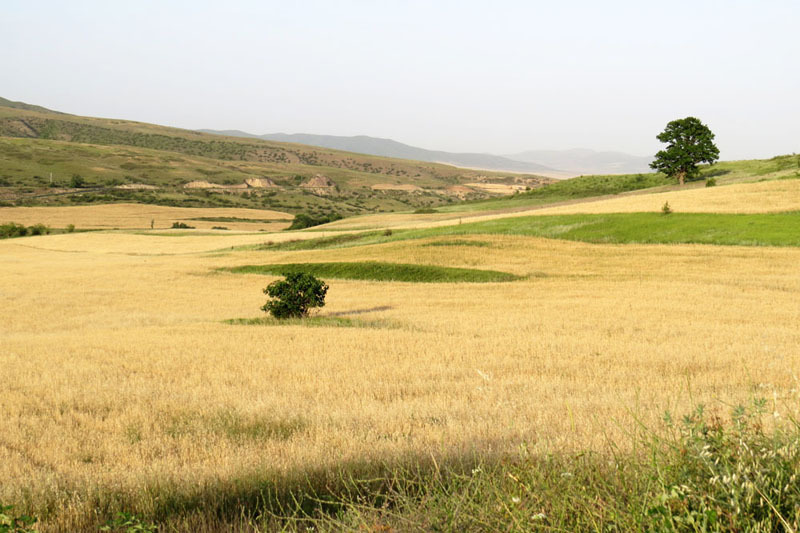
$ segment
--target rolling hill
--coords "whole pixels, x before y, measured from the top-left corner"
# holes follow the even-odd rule
[[[471,170],[440,164],[389,158],[281,142],[217,135],[124,120],[92,118],[60,113],[24,103],[0,100],[0,202],[6,205],[33,205],[123,202],[139,202],[188,207],[235,207],[266,208],[286,211],[349,214],[437,207],[465,199],[478,199],[540,186],[553,180],[539,176]]]
[[[429,150],[412,146],[389,139],[379,138],[362,135],[356,136],[344,136],[277,133],[273,134],[255,135],[235,130],[220,131],[210,130],[199,130],[210,133],[246,137],[274,141],[296,143],[380,156],[449,164],[460,167],[512,172],[545,173],[554,172],[558,170],[531,160],[523,161],[497,155],[478,153],[457,153]]]
[[[652,158],[611,151],[601,152],[585,149],[555,150],[531,150],[513,154],[499,155],[480,153],[458,153],[429,150],[401,143],[393,140],[362,135],[356,136],[344,136],[280,133],[257,135],[237,130],[215,130],[206,129],[198,131],[223,135],[283,142],[290,142],[380,156],[450,164],[467,168],[479,168],[502,171],[542,173],[556,177],[568,177],[587,174],[621,174],[650,172],[649,164]]]

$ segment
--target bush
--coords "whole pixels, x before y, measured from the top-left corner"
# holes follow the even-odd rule
[[[50,228],[41,223],[28,227],[28,231],[30,235],[44,235],[50,233]]]
[[[708,187],[712,187],[717,185],[716,178],[707,178],[705,186]]]
[[[272,298],[260,308],[277,319],[292,318],[302,318],[308,316],[309,309],[315,307],[323,307],[325,304],[324,300],[328,289],[328,285],[307,272],[292,272],[285,275],[285,279],[276,281],[268,285],[263,292]]]
[[[26,236],[28,232],[27,228],[23,225],[12,222],[0,225],[0,238],[4,238],[21,237]]]
[[[194,226],[191,226],[186,224],[182,222],[173,222],[172,227],[174,229],[194,229]],[[152,225],[151,223],[151,227],[152,229]]]
[[[66,227],[66,232],[69,233],[73,233],[75,230],[76,229],[74,224],[68,224]]]
[[[320,217],[316,217],[301,213],[296,215],[288,230],[302,229],[328,223],[343,218],[341,214],[335,213]]]
[[[74,174],[73,175],[70,180],[69,186],[72,188],[81,188],[85,186],[85,181],[80,174]]]
[[[668,202],[664,202],[666,203],[662,206],[661,211],[663,215],[668,215],[672,213],[673,211],[670,206]]]

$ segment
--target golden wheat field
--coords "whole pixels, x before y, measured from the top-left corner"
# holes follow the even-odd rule
[[[491,212],[472,211],[425,214],[418,213],[404,214],[386,214],[365,215],[346,218],[327,225],[329,229],[346,230],[363,230],[377,227],[396,228],[424,228],[528,215],[595,214],[643,212],[659,212],[666,201],[677,212],[712,213],[774,213],[800,210],[800,179],[783,179],[752,183],[734,184],[708,188],[695,187],[656,193],[647,191],[621,194],[617,197],[588,198],[577,201],[567,201],[564,205],[519,207]]]
[[[249,475],[280,482],[289,475],[359,461],[391,462],[410,455],[441,457],[450,453],[501,453],[523,445],[540,452],[603,448],[609,440],[622,443],[635,418],[654,426],[665,409],[678,413],[701,401],[721,409],[757,395],[770,399],[777,416],[787,416],[787,399],[796,397],[800,367],[800,249],[747,247],[598,245],[513,236],[458,237],[483,242],[484,246],[425,246],[440,238],[320,251],[233,251],[230,246],[263,242],[264,234],[176,236],[98,232],[0,240],[0,408],[0,500],[39,510],[44,531],[81,530],[100,506],[121,506],[143,512],[156,508],[165,494],[197,495]],[[318,313],[359,317],[361,327],[248,326],[223,323],[225,319],[259,317],[265,297],[260,290],[276,277],[216,272],[219,267],[264,263],[376,260],[500,270],[529,277],[508,283],[411,283],[331,280],[326,306]]]
[[[266,231],[278,231],[287,227],[293,217],[285,212],[240,208],[220,208],[214,209],[173,207],[153,205],[120,203],[120,204],[74,206],[58,207],[18,207],[0,208],[0,223],[14,222],[26,225],[41,223],[57,228],[64,228],[70,224],[79,229],[151,229],[160,229],[171,228],[174,222],[181,222],[199,229],[210,229],[216,226],[223,226],[231,230]],[[202,217],[227,218],[234,220],[197,220]]]
[[[630,194],[615,198],[540,209],[536,214],[571,214],[575,213],[596,214],[630,212],[656,212],[668,201],[673,210],[683,212],[710,213],[773,213],[800,210],[800,179],[784,179],[752,183],[736,184],[707,188],[695,188],[648,194]]]

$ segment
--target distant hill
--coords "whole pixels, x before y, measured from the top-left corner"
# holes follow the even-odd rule
[[[273,141],[243,136],[222,136],[126,120],[93,118],[55,112],[42,107],[0,98],[0,205],[65,205],[118,202],[141,202],[175,206],[242,207],[310,213],[318,217],[334,213],[344,215],[438,207],[469,199],[481,199],[536,188],[554,180],[530,174],[467,169],[449,165],[348,152],[328,148]]]
[[[0,106],[5,107],[24,110],[44,112],[51,113],[60,114],[64,114],[59,112],[50,110],[46,108],[21,102],[12,101],[4,98],[0,97]]]
[[[328,148],[364,154],[429,162],[443,163],[465,168],[483,169],[510,172],[533,173],[552,172],[558,170],[531,160],[523,161],[496,155],[479,153],[457,153],[429,150],[408,145],[389,139],[366,136],[342,136],[303,134],[289,134],[281,133],[256,135],[236,130],[199,130],[206,133],[243,137],[282,142],[288,142]]]
[[[534,162],[575,174],[623,174],[646,173],[653,172],[648,166],[654,157],[636,156],[620,152],[610,151],[599,152],[587,149],[571,149],[569,150],[531,150],[513,154],[509,154],[505,156],[511,159],[529,162]]]

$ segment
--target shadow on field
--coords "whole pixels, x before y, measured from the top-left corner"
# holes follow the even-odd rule
[[[394,306],[378,306],[376,307],[368,308],[351,310],[347,311],[343,311],[327,313],[326,316],[338,317],[340,316],[357,315],[374,312],[384,311],[394,309]]]

